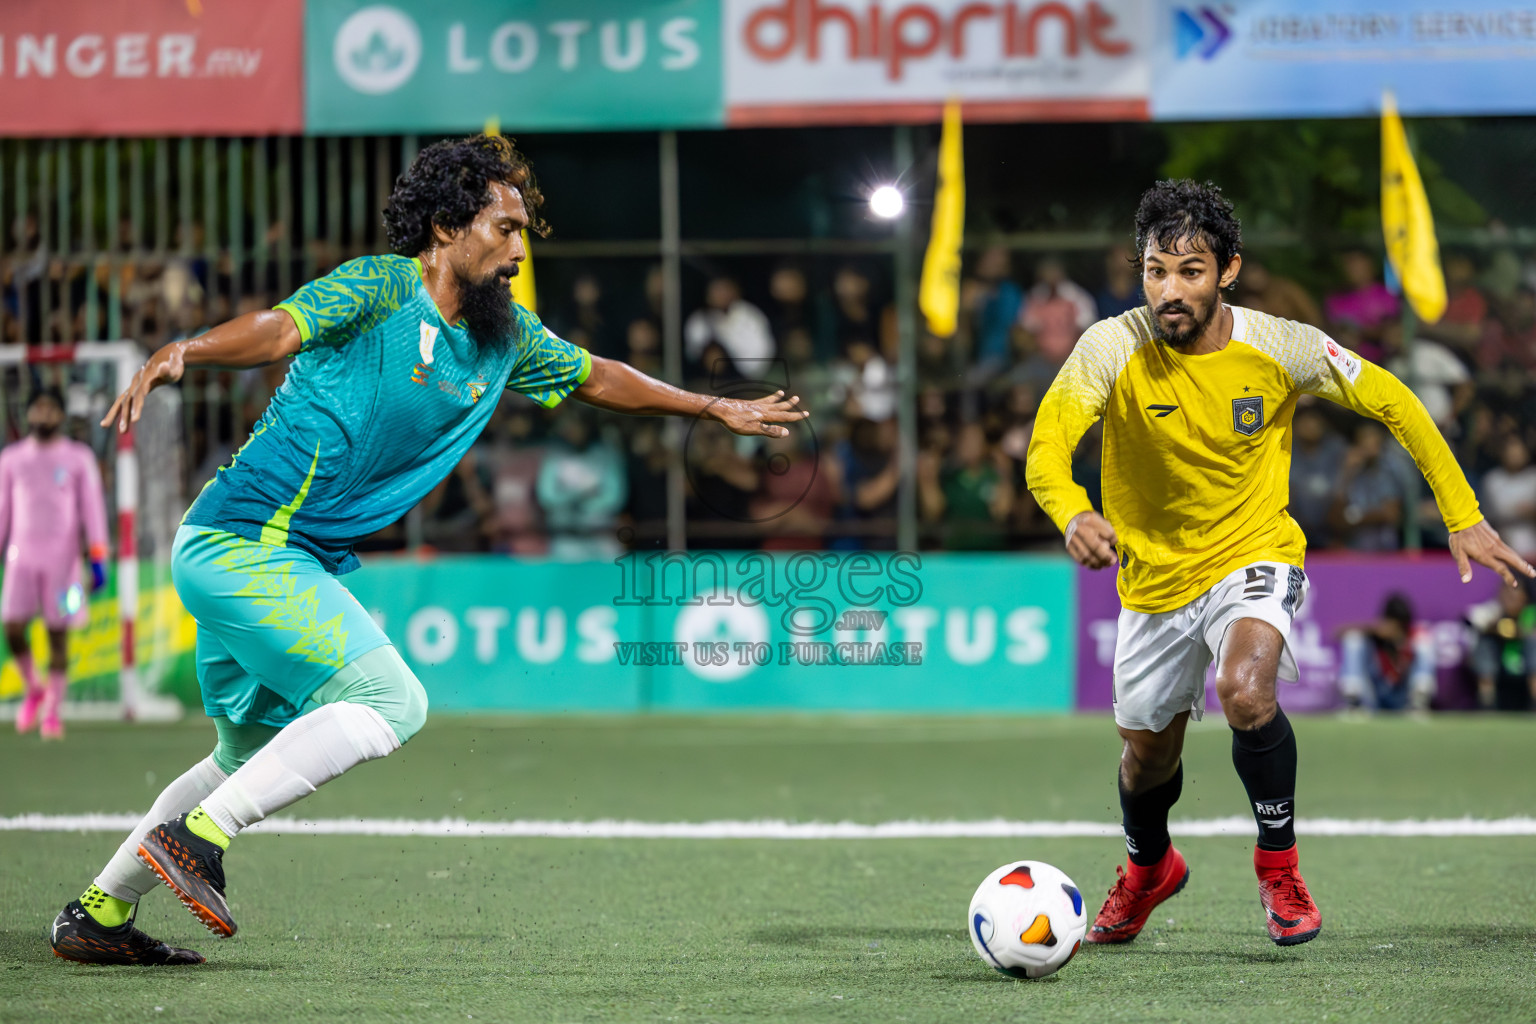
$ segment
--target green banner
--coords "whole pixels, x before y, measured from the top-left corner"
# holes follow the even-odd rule
[[[399,0],[385,5],[351,0],[310,0],[306,9],[306,123],[308,132],[446,132],[478,130],[493,118],[508,131],[718,126],[723,120],[719,0]]]
[[[599,711],[745,709],[983,711],[1066,711],[1073,703],[1076,574],[1064,559],[1022,556],[850,552],[657,552],[628,554],[614,563],[552,563],[481,557],[371,561],[345,582],[381,623],[428,688],[434,709],[569,710]]]

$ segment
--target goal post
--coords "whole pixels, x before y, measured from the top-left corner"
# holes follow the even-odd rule
[[[92,448],[110,467],[109,516],[115,505],[115,604],[93,599],[84,650],[75,650],[82,637],[71,632],[71,692],[64,709],[65,720],[119,718],[144,721],[174,720],[182,715],[182,703],[162,693],[162,685],[178,659],[188,666],[186,635],[192,633],[168,580],[170,541],[185,505],[181,456],[180,401],[175,389],[160,389],[151,395],[140,423],[124,432],[98,426],[101,418],[144,361],[145,353],[136,343],[127,340],[66,345],[0,347],[0,373],[4,381],[1,414],[13,426],[23,425],[17,415],[37,384],[62,387],[68,417],[83,420]],[[153,585],[148,595],[152,621],[148,636],[141,629],[141,609],[145,604],[140,555],[147,548]],[[116,686],[76,686],[82,678],[96,679],[115,676]],[[116,621],[116,644],[105,644],[101,632]],[[15,702],[0,703],[0,717],[14,717]],[[153,648],[148,658],[140,657],[146,642]],[[148,505],[157,513],[146,518],[140,512]],[[149,456],[150,472],[144,472],[144,457]]]

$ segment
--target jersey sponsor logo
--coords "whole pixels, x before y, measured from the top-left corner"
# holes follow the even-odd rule
[[[1331,339],[1325,339],[1325,350],[1328,359],[1352,384],[1356,382],[1363,368],[1360,359],[1352,353],[1338,345]]]
[[[434,355],[433,351],[436,339],[439,333],[439,328],[429,324],[425,320],[421,320],[420,326],[419,350],[421,355],[421,362],[426,365],[432,364],[434,360]]]
[[[1156,418],[1165,418],[1173,412],[1177,410],[1178,405],[1154,404],[1146,407],[1147,411],[1152,411],[1156,414]]]
[[[433,371],[431,367],[424,363],[417,363],[414,367],[411,378],[414,382],[425,386],[428,382],[428,380]]]
[[[1242,434],[1251,436],[1261,429],[1264,423],[1263,396],[1255,396],[1233,399],[1233,424],[1236,431]]]

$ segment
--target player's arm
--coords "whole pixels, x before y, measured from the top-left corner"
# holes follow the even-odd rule
[[[12,516],[12,498],[13,476],[11,452],[9,448],[0,452],[0,552],[7,548]]]
[[[194,338],[168,344],[152,355],[113,404],[101,422],[101,426],[109,426],[115,418],[119,431],[125,431],[140,418],[147,395],[157,387],[180,380],[188,367],[240,369],[265,365],[298,353],[303,342],[298,325],[286,310],[261,310],[245,314],[217,326]]]
[[[108,552],[107,518],[100,470],[93,452],[88,448],[81,448],[82,467],[76,497],[88,547],[88,555],[92,576],[92,590],[100,590],[106,583],[105,564]]]
[[[1475,561],[1497,571],[1511,587],[1517,584],[1515,573],[1536,577],[1536,569],[1504,543],[1482,515],[1474,493],[1440,431],[1417,396],[1388,371],[1366,361],[1322,336],[1321,360],[1316,378],[1304,389],[1382,423],[1405,448],[1430,485],[1450,535],[1449,544],[1463,582],[1471,581],[1470,561]]]
[[[157,386],[180,380],[186,368],[242,369],[266,365],[313,347],[344,345],[396,310],[405,291],[414,286],[418,272],[414,263],[393,256],[351,259],[324,277],[308,282],[275,308],[246,313],[191,339],[168,345],[153,354],[102,420],[105,427],[116,417],[121,432],[140,418],[145,397]]]
[[[634,415],[678,415],[716,420],[735,433],[749,435],[786,436],[789,430],[780,424],[804,420],[811,413],[798,407],[798,395],[785,398],[782,390],[761,398],[748,400],[705,395],[684,390],[653,378],[620,361],[592,356],[590,373],[571,394],[580,401],[599,408]]]
[[[1094,510],[1085,489],[1072,479],[1072,459],[1077,446],[1088,429],[1101,417],[1107,405],[1112,379],[1105,374],[1107,345],[1092,328],[1081,338],[1039,405],[1027,454],[1026,484],[1040,506],[1064,534],[1067,551],[1079,564],[1096,569],[1116,565],[1118,538],[1112,526]]]

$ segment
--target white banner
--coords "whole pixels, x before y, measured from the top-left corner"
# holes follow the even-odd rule
[[[970,0],[725,0],[724,32],[727,117],[731,124],[936,120],[944,100],[962,99],[967,120],[1146,119],[1151,75],[1149,29],[1141,0],[1068,0],[983,3]]]

